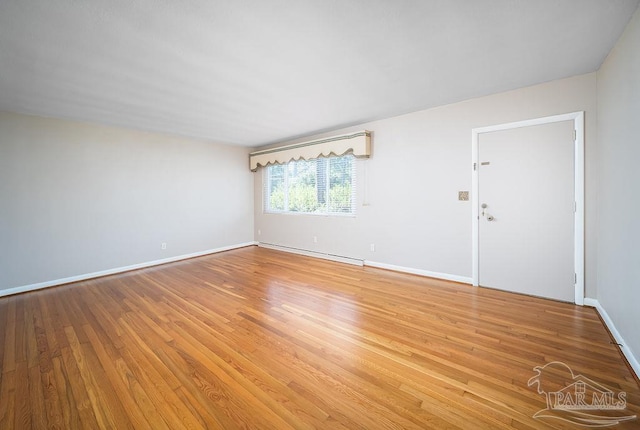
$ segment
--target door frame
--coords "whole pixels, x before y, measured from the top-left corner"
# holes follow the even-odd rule
[[[574,260],[575,282],[575,304],[584,305],[584,111],[570,113],[508,123],[482,127],[472,129],[472,191],[471,195],[472,211],[472,278],[473,286],[479,286],[479,168],[479,138],[481,134],[485,133],[564,121],[573,121],[575,133],[574,148],[574,195],[575,203],[574,226]]]

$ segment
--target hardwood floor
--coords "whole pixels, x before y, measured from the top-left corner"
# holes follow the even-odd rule
[[[545,396],[527,382],[536,374],[533,367],[560,360],[579,374],[615,392],[626,391],[627,409],[611,414],[640,415],[640,389],[594,309],[371,268],[351,266],[254,247],[204,257],[0,299],[0,429],[46,428],[255,429],[414,429],[577,428],[572,424],[555,418],[533,418],[534,413],[546,408]],[[614,428],[640,428],[639,419],[619,424]],[[566,376],[552,371],[549,380]],[[556,379],[556,392],[564,386]]]

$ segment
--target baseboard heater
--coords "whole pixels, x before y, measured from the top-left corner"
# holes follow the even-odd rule
[[[307,250],[293,247],[290,247],[274,244],[259,242],[258,245],[260,247],[293,253],[313,257],[349,264],[359,266],[364,266],[364,261],[362,260],[344,256]]]

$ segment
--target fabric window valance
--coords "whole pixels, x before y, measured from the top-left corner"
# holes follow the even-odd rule
[[[365,130],[357,132],[321,139],[257,151],[250,153],[250,170],[255,171],[260,167],[264,167],[270,164],[279,164],[286,163],[292,160],[306,159],[305,160],[333,155],[340,156],[351,152],[355,157],[362,158],[366,158],[371,155],[370,132]]]

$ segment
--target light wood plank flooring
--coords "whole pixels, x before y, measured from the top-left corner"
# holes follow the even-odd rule
[[[577,428],[559,419],[534,419],[533,414],[546,407],[545,397],[527,384],[536,367],[556,360],[566,363],[574,371],[616,392],[627,392],[627,414],[640,414],[640,389],[594,309],[371,268],[356,267],[254,247],[250,247],[195,259],[0,299],[0,429],[54,428],[219,429],[422,429]],[[614,428],[640,428],[640,420],[624,422]]]

